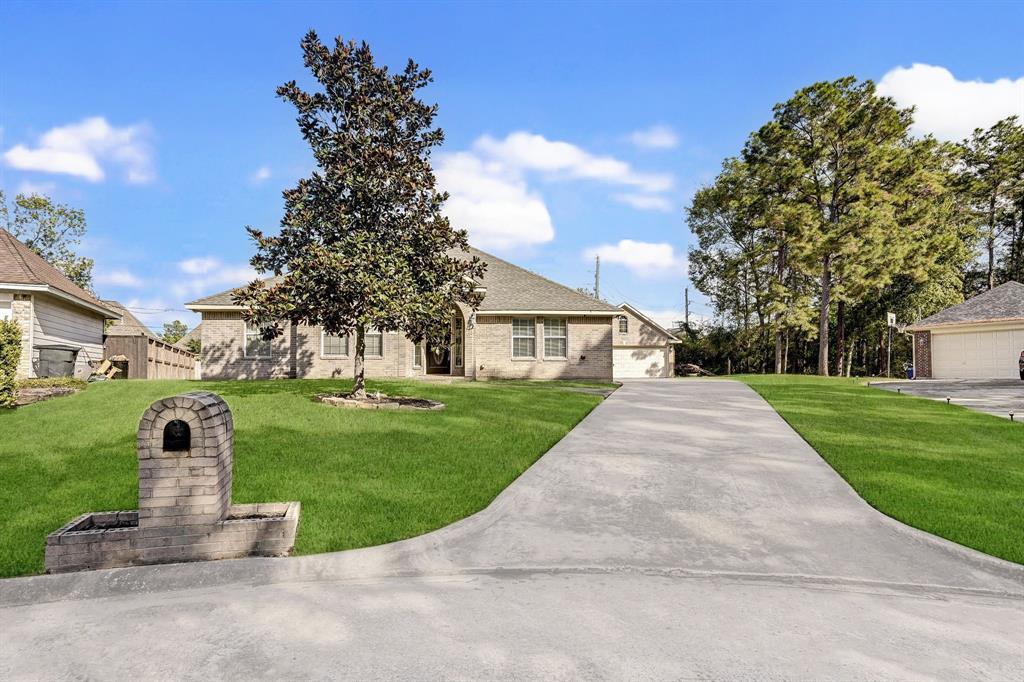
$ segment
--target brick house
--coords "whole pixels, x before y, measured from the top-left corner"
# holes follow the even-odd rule
[[[488,266],[478,286],[484,298],[476,312],[460,305],[453,322],[450,345],[441,347],[413,343],[398,332],[366,333],[365,374],[370,377],[410,377],[439,374],[481,379],[587,379],[611,381],[613,374],[613,325],[622,310],[476,249],[470,249],[470,255],[479,256]],[[202,378],[207,379],[236,379],[352,377],[354,338],[326,335],[319,327],[285,325],[282,335],[270,342],[260,339],[260,330],[245,323],[230,290],[187,303],[186,307],[202,315],[201,348]]]
[[[22,332],[22,351],[16,374],[19,378],[54,376],[73,376],[86,379],[92,371],[89,363],[102,360],[104,356],[104,327],[106,320],[118,320],[120,315],[89,292],[79,287],[4,229],[0,228],[0,319],[13,319],[20,324]]]
[[[1010,281],[958,304],[945,309],[908,327],[913,334],[915,377],[923,379],[1000,378],[1013,379],[1019,377],[1018,360],[1024,350],[1024,284]]]

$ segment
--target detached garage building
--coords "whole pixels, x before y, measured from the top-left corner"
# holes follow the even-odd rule
[[[621,306],[622,314],[614,321],[613,342],[613,374],[615,379],[630,378],[655,378],[670,377],[674,375],[674,344],[678,342],[675,336],[628,303]]]
[[[1018,360],[1024,348],[1024,284],[1011,281],[933,315],[909,327],[914,336],[915,376],[919,378],[952,379],[1019,379]]]

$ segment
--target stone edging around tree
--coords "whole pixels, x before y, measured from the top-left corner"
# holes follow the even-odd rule
[[[336,407],[354,409],[371,409],[421,411],[436,411],[445,409],[446,405],[440,402],[422,398],[402,396],[389,396],[381,394],[368,394],[366,399],[355,399],[345,395],[331,394],[317,394],[315,400]]]

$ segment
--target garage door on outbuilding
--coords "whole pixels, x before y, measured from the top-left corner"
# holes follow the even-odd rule
[[[1024,349],[1024,284],[1011,281],[933,315],[911,326],[914,335],[915,373],[918,378],[953,379],[1005,379],[1019,378],[1018,361]]]
[[[678,341],[671,333],[634,307],[628,304],[621,304],[622,314],[613,323],[613,374],[615,379],[632,378],[662,378],[674,376],[674,344]]]

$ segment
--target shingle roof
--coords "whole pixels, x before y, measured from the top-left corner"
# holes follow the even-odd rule
[[[1024,320],[1024,284],[1014,281],[1010,281],[969,299],[963,303],[947,308],[912,325],[916,329],[925,329],[937,326],[1008,320]]]
[[[107,336],[146,336],[155,340],[160,340],[158,336],[121,304],[117,301],[113,300],[102,301],[105,306],[121,315],[121,320],[109,326],[103,333]]]
[[[188,343],[194,339],[201,341],[202,323],[198,324],[184,336],[172,345],[184,350],[188,350]]]
[[[510,311],[617,312],[617,307],[582,293],[477,249],[471,247],[466,256],[477,256],[488,265],[480,285],[487,290],[479,310],[481,312]],[[185,306],[232,306],[232,288],[191,302]],[[268,278],[265,282],[272,285],[278,278]]]
[[[9,284],[42,285],[91,305],[110,311],[94,296],[74,283],[58,270],[3,228],[0,228],[0,283]]]

